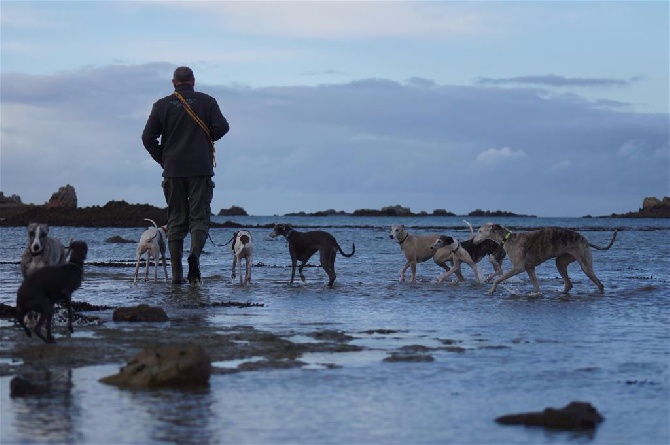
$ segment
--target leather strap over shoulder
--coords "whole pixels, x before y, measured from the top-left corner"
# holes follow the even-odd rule
[[[183,105],[185,110],[191,117],[203,130],[207,136],[210,143],[213,166],[216,167],[215,148],[209,129],[205,123],[199,118],[185,99],[181,94],[175,91],[173,94],[178,98]]]

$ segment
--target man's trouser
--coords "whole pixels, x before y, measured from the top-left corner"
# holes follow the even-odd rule
[[[190,255],[199,258],[202,251],[208,234],[211,212],[211,203],[213,196],[214,182],[210,176],[199,176],[197,177],[186,177],[164,178],[162,185],[168,209],[167,234],[172,266],[173,278],[173,283],[181,283],[183,279],[183,271],[181,261],[183,250],[183,240],[189,231],[191,232],[191,246]]]

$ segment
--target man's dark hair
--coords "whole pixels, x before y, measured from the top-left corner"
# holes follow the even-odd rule
[[[190,82],[195,81],[193,71],[188,67],[182,66],[175,69],[173,79],[177,83]]]

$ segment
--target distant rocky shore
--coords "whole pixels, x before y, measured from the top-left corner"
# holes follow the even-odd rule
[[[0,191],[0,226],[12,227],[26,226],[31,222],[44,222],[54,226],[107,227],[142,227],[148,225],[144,218],[150,218],[158,224],[166,224],[167,209],[144,204],[130,204],[124,201],[110,201],[103,206],[78,207],[76,193],[74,187],[68,184],[53,194],[49,200],[42,205],[24,204],[18,195],[6,196]],[[430,213],[423,211],[416,214],[406,207],[396,205],[375,209],[362,209],[349,213],[332,209],[310,213],[305,212],[289,213],[283,216],[372,216],[378,217],[437,216],[458,216],[444,209],[437,209]],[[665,197],[661,200],[653,197],[648,197],[643,200],[642,206],[638,211],[621,214],[613,214],[608,216],[620,218],[670,218],[670,197]],[[532,215],[521,215],[506,211],[486,211],[477,209],[463,216],[498,217],[535,217]],[[242,207],[233,206],[228,209],[221,209],[216,216],[249,216]],[[223,223],[213,223],[212,227],[242,227],[238,223],[227,221]]]

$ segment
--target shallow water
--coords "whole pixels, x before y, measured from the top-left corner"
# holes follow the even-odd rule
[[[574,286],[568,297],[560,292],[563,283],[551,260],[536,269],[543,295],[531,295],[532,286],[526,274],[511,278],[491,296],[485,295],[490,286],[474,284],[472,271],[464,267],[467,283],[434,283],[441,270],[430,261],[418,265],[418,284],[397,282],[405,257],[388,235],[391,223],[404,222],[412,233],[448,234],[464,240],[469,234],[460,218],[362,218],[358,217],[282,218],[247,217],[234,219],[252,229],[255,246],[252,286],[245,288],[230,282],[231,253],[226,243],[235,229],[214,229],[201,262],[204,283],[199,290],[143,281],[133,284],[135,244],[109,244],[104,239],[116,235],[137,241],[142,229],[52,227],[51,234],[64,241],[73,237],[90,243],[84,283],[73,300],[108,306],[155,304],[193,324],[226,327],[244,325],[276,333],[294,341],[317,341],[306,334],[319,330],[341,331],[355,338],[349,343],[365,347],[364,352],[312,353],[299,358],[308,364],[299,369],[213,374],[208,389],[200,391],[126,391],[98,383],[99,378],[114,373],[122,363],[80,368],[48,376],[68,389],[42,397],[10,399],[9,376],[0,378],[0,442],[137,443],[467,443],[477,444],[522,443],[666,444],[670,442],[670,249],[668,220],[503,218],[496,221],[519,231],[548,224],[579,229],[594,244],[607,245],[613,228],[621,229],[613,249],[593,252],[596,273],[606,288],[604,297],[574,263],[569,270]],[[356,242],[356,255],[336,260],[338,276],[334,289],[326,287],[326,274],[318,267],[305,267],[306,284],[289,285],[290,265],[286,241],[269,238],[270,229],[257,227],[274,221],[329,230],[348,253]],[[607,419],[592,433],[569,433],[495,424],[499,415],[563,406],[575,399],[592,403]],[[20,280],[18,261],[25,244],[25,228],[0,228],[0,302],[13,305]],[[385,358],[419,345],[427,346],[433,361],[389,362]],[[212,307],[213,302],[263,302],[263,307]],[[213,363],[217,367],[233,368],[241,362]],[[63,328],[55,328],[59,342],[66,342]],[[485,259],[479,269],[488,274],[492,268]],[[471,217],[474,227],[486,221]],[[111,318],[111,313],[93,314]]]

